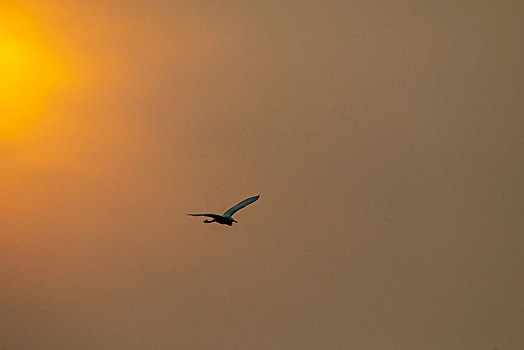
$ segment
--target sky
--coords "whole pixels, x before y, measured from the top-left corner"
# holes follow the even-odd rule
[[[524,6],[521,1],[121,1],[0,1],[0,341],[3,349],[416,349],[504,350],[524,348],[524,44]],[[236,214],[233,227],[207,223],[185,213],[222,212],[245,198],[258,194],[261,199]]]

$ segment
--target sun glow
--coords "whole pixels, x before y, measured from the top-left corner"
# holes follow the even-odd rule
[[[53,46],[44,30],[31,15],[19,8],[12,6],[0,5],[0,138],[6,138],[15,136],[26,130],[30,130],[42,116],[46,105],[54,94],[69,85],[73,79],[73,71],[71,67]]]

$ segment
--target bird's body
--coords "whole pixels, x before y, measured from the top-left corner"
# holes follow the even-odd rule
[[[223,215],[215,214],[209,213],[211,214],[186,214],[192,216],[203,216],[213,218],[210,220],[206,219],[202,222],[206,223],[210,223],[214,222],[230,226],[234,223],[239,223],[231,217],[235,212],[254,202],[261,196],[258,195],[244,200],[226,211]]]

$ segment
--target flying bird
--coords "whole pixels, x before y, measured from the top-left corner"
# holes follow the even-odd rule
[[[251,197],[244,200],[229,209],[222,215],[216,214],[186,214],[192,216],[203,216],[213,218],[210,220],[206,219],[202,222],[207,223],[211,223],[215,222],[221,224],[232,226],[233,222],[239,223],[231,217],[231,216],[239,210],[252,203],[259,199],[260,195],[255,196]]]

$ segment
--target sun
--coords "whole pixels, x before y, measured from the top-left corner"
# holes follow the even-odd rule
[[[0,9],[0,138],[13,137],[24,131],[29,129],[41,118],[48,102],[52,96],[70,83],[73,77],[72,70],[65,60],[53,46],[53,42],[38,23],[35,18],[22,8],[11,5],[1,4]]]

